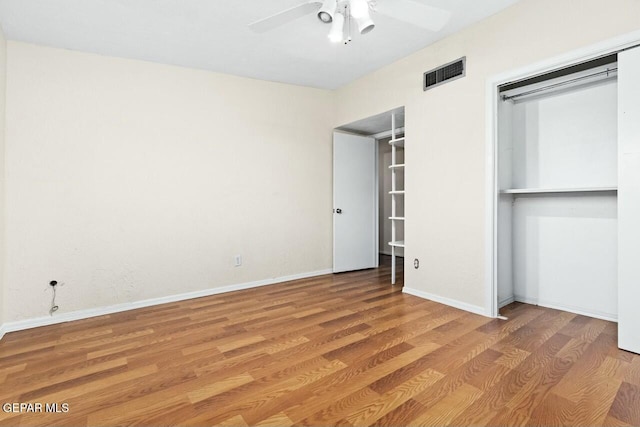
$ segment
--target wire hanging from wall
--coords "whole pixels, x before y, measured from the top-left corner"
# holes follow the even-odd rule
[[[58,304],[57,306],[55,302],[56,296],[56,291],[57,281],[51,281],[50,284],[53,290],[53,292],[50,310],[49,309],[49,314],[51,315],[59,309]]]

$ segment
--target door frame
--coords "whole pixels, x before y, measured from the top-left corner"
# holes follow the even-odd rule
[[[508,83],[525,79],[552,71],[611,54],[640,45],[640,31],[636,31],[603,41],[587,47],[575,50],[535,63],[492,76],[487,80],[485,94],[486,127],[485,148],[485,295],[485,315],[494,318],[499,317],[497,270],[497,205],[498,201],[497,168],[498,116],[499,86]]]
[[[375,183],[375,200],[374,204],[375,212],[375,268],[379,268],[380,252],[380,237],[379,233],[380,227],[380,199],[379,195],[380,191],[380,185],[379,154],[380,150],[379,149],[380,146],[378,138],[374,135],[373,136],[375,143],[375,171],[376,171],[374,179]]]

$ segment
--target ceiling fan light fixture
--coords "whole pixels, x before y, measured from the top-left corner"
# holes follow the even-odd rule
[[[359,32],[364,35],[368,33],[375,28],[375,24],[370,16],[369,9],[369,4],[367,0],[349,0],[349,3],[351,15],[355,20],[357,24]]]
[[[363,35],[368,33],[374,29],[375,28],[375,24],[368,14],[367,15],[367,16],[359,18],[356,18],[356,24],[357,22],[359,32]]]
[[[324,0],[322,5],[317,14],[317,16],[321,22],[326,23],[331,23],[336,15],[337,4],[337,0]]]
[[[343,41],[344,27],[345,18],[343,14],[339,13],[336,13],[333,18],[332,26],[328,36],[331,42],[335,43],[339,43]]]
[[[350,12],[352,17],[357,20],[357,19],[365,17],[369,17],[369,5],[367,0],[349,0]]]

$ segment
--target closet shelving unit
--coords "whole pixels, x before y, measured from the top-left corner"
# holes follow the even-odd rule
[[[515,301],[539,305],[611,320],[616,317],[618,160],[617,133],[617,63],[587,63],[577,72],[569,69],[551,74],[545,79],[513,85],[502,91],[498,108],[498,138],[496,187],[497,215],[496,227],[498,300],[499,306]]]
[[[398,173],[404,173],[405,164],[397,164],[397,149],[405,146],[405,137],[397,137],[396,133],[397,129],[395,115],[393,112],[391,116],[392,122],[392,130],[391,139],[389,143],[392,149],[390,171],[391,169],[391,190],[389,193],[391,197],[391,216],[389,219],[391,222],[391,242],[389,242],[391,249],[392,258],[391,277],[391,284],[395,286],[396,280],[396,258],[397,248],[404,248],[405,244],[404,240],[397,240],[397,227],[404,227],[405,218],[398,216],[397,207],[397,197],[405,197],[405,190],[397,188],[397,183]]]

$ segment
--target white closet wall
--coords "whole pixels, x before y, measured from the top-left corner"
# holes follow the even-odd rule
[[[512,188],[570,188],[615,185],[617,180],[617,81],[608,80],[593,86],[579,87],[570,91],[551,94],[511,105],[513,109],[512,124],[513,154]]]
[[[525,196],[517,198],[513,208],[514,284],[514,300],[556,308],[608,319],[615,319],[617,315],[617,209],[615,196],[590,194],[586,196]]]

